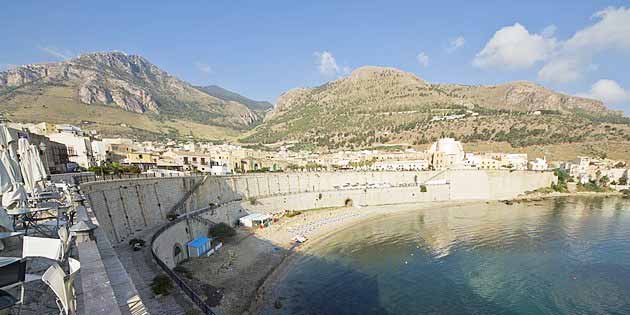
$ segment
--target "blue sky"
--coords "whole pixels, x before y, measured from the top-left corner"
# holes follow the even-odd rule
[[[610,107],[630,112],[630,6],[627,1],[468,1],[364,1],[184,1],[101,1],[97,3],[84,1],[10,1],[0,11],[0,67],[7,69],[15,65],[62,60],[86,52],[118,50],[143,56],[169,73],[194,84],[216,84],[253,98],[274,101],[280,93],[298,86],[314,86],[343,75],[362,65],[392,66],[411,72],[431,82],[474,84],[492,84],[516,80],[530,80],[559,91],[604,99]]]

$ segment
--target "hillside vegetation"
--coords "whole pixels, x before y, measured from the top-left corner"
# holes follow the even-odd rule
[[[326,149],[351,149],[366,148],[384,144],[424,145],[444,136],[454,137],[469,143],[494,142],[507,143],[514,148],[542,145],[569,144],[603,141],[630,142],[629,119],[618,112],[609,110],[599,101],[559,94],[529,82],[517,82],[494,86],[470,86],[447,84],[431,84],[411,74],[392,68],[364,67],[356,70],[348,77],[333,81],[312,89],[294,89],[282,95],[278,100],[276,107],[259,126],[242,138],[243,142],[311,144]]]

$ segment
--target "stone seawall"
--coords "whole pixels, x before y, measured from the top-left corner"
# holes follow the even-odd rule
[[[127,240],[131,235],[144,229],[162,224],[167,222],[167,215],[195,185],[202,181],[204,177],[175,177],[171,178],[159,178],[120,180],[93,182],[82,184],[81,188],[88,198],[100,226],[104,229],[112,243],[118,243]]]
[[[257,196],[255,202],[244,201],[243,205],[248,211],[259,212],[274,212],[280,210],[304,210],[308,209],[345,206],[349,203],[355,206],[384,205],[391,204],[414,203],[433,201],[464,200],[490,200],[511,199],[525,192],[543,187],[548,187],[555,178],[551,172],[538,172],[457,170],[459,171],[434,172],[384,173],[385,174],[400,174],[401,177],[395,176],[390,177],[397,186],[382,188],[376,188],[341,190],[334,188],[335,184],[327,181],[324,185],[316,186],[322,189],[311,192],[290,193],[268,196]],[[365,182],[366,177],[371,182],[370,178],[377,173],[364,173],[356,177],[348,176],[342,179],[347,182]],[[425,184],[427,191],[423,193],[419,186]],[[378,176],[379,180],[387,181],[388,177]]]
[[[260,211],[273,211],[285,209],[303,210],[313,208],[343,206],[349,198],[353,205],[374,205],[432,201],[475,199],[510,199],[526,191],[549,186],[556,177],[550,172],[459,170],[442,171],[404,172],[328,172],[306,173],[274,173],[221,177],[197,177],[155,178],[86,183],[81,186],[88,197],[100,224],[113,243],[124,242],[138,232],[167,222],[167,214],[175,210],[179,214],[225,202],[243,199],[242,205],[249,210]],[[209,219],[216,222],[227,222],[232,224],[241,216],[245,214],[241,208],[215,210]],[[422,193],[418,187],[425,183],[429,191]],[[366,184],[380,184],[382,188],[366,188]],[[252,199],[256,199],[255,205],[250,204]],[[341,189],[345,184],[348,189]]]

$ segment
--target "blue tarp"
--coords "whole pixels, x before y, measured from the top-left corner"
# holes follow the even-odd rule
[[[201,248],[205,246],[210,240],[210,238],[206,237],[198,237],[187,244],[188,246],[196,248]]]

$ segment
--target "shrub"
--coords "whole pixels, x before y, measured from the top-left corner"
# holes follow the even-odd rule
[[[255,197],[251,197],[250,196],[249,201],[251,205],[256,205],[257,203],[257,198]]]
[[[161,274],[162,275],[157,275],[153,280],[151,284],[151,288],[153,293],[156,295],[168,295],[173,287],[172,281],[167,275]]]
[[[420,191],[423,192],[427,192],[428,190],[427,191],[427,186],[425,185],[420,185]]]
[[[568,192],[567,181],[571,179],[570,178],[567,172],[563,170],[558,168],[554,172],[558,179],[558,183],[552,183],[551,185],[551,189],[558,192]]]
[[[227,224],[225,223],[218,223],[210,228],[209,231],[209,236],[217,238],[222,239],[236,235],[236,230]]]
[[[602,187],[597,184],[597,182],[589,182],[585,184],[578,184],[578,191],[597,192],[603,192],[607,190],[605,187]]]

